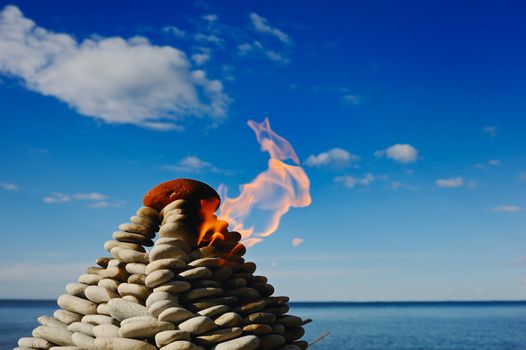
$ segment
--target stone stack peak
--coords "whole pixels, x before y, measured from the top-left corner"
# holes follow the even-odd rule
[[[98,266],[88,267],[86,273],[78,277],[78,282],[67,284],[65,293],[58,298],[57,303],[60,308],[51,316],[38,317],[39,326],[33,330],[32,337],[21,338],[16,349],[111,350],[257,350],[302,350],[308,348],[308,343],[299,339],[304,335],[303,319],[289,314],[288,296],[273,296],[274,289],[265,276],[254,275],[257,265],[242,258],[246,251],[239,233],[228,230],[228,223],[217,219],[213,214],[219,205],[219,196],[210,186],[194,180],[178,179],[158,185],[148,192],[144,199],[145,206],[139,208],[128,223],[122,223],[104,247],[112,256],[95,259]],[[152,247],[147,253],[145,247]]]

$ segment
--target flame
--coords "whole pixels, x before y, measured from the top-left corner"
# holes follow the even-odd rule
[[[267,237],[277,230],[282,216],[287,213],[290,207],[306,207],[311,203],[309,178],[301,166],[299,159],[294,150],[287,140],[276,134],[271,128],[267,117],[263,122],[259,123],[249,120],[248,125],[255,133],[262,150],[268,152],[270,156],[267,169],[259,174],[252,182],[240,186],[240,193],[238,197],[232,198],[227,197],[227,186],[221,185],[218,191],[223,199],[219,214],[219,218],[229,223],[233,229],[241,234],[243,245],[251,246],[262,241],[263,237]],[[259,225],[251,225],[247,227],[247,222],[254,217],[264,217],[263,223]],[[284,160],[290,160],[297,165],[285,164]]]

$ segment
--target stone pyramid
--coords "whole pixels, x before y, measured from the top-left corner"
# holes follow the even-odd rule
[[[228,230],[228,223],[217,219],[213,214],[219,205],[219,196],[210,186],[194,180],[178,179],[158,185],[148,192],[144,200],[145,205],[137,210],[128,223],[123,223],[104,247],[112,256],[96,259],[97,267],[91,267],[73,283],[66,285],[66,293],[58,298],[57,303],[60,308],[51,316],[38,317],[39,326],[33,330],[32,337],[19,338],[17,350],[27,349],[168,350],[200,350],[204,349],[227,350],[302,350],[308,348],[308,343],[299,339],[304,335],[302,318],[288,314],[288,296],[272,296],[274,289],[265,276],[254,275],[257,265],[242,258],[247,249],[240,242],[241,234]],[[144,247],[153,247],[148,253]],[[158,232],[159,238],[153,241]]]

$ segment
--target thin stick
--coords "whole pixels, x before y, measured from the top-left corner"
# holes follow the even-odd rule
[[[312,319],[304,319],[301,324],[302,326],[312,322]]]
[[[309,346],[311,346],[319,342],[329,335],[330,335],[330,331],[327,332],[321,336],[310,343]]]

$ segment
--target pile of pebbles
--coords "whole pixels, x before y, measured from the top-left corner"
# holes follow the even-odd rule
[[[304,335],[302,318],[288,314],[288,297],[272,296],[274,289],[264,276],[254,275],[257,265],[242,258],[247,249],[240,243],[241,234],[228,230],[228,224],[219,220],[214,215],[206,217],[206,222],[220,231],[202,232],[200,243],[197,239],[204,217],[182,199],[177,199],[159,211],[149,207],[140,207],[128,223],[121,224],[112,239],[103,245],[112,256],[96,259],[97,266],[91,267],[73,283],[66,285],[66,292],[56,300],[59,307],[52,316],[38,317],[39,326],[33,330],[32,337],[19,338],[17,350],[35,349],[160,350],[272,350],[305,350],[309,344],[299,339]],[[157,231],[160,236],[153,244]],[[148,253],[144,247],[152,247]]]

